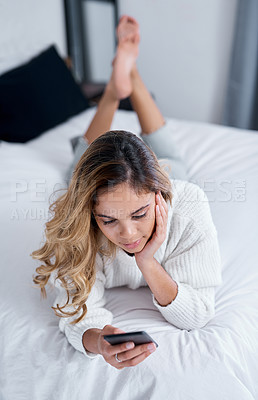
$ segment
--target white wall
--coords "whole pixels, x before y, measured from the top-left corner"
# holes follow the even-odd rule
[[[18,65],[53,43],[56,44],[59,52],[62,56],[66,55],[66,42],[64,16],[63,4],[63,0],[0,0],[0,74]]]
[[[115,16],[113,4],[108,2],[100,2],[91,0],[83,1],[83,9],[85,25],[84,28],[84,38],[85,46],[87,50],[85,54],[85,63],[87,67],[87,79],[90,81],[98,82],[102,83],[109,79],[112,72],[112,62],[116,49],[114,28],[115,26]]]
[[[163,113],[167,116],[191,120],[196,120],[216,123],[220,123],[224,99],[231,52],[237,0],[119,0],[119,14],[128,14],[133,16],[140,22],[141,30],[141,36],[140,55],[138,63],[139,70],[142,75],[147,86],[154,95]]]

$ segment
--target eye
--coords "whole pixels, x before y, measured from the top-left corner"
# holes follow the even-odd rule
[[[147,212],[144,213],[144,214],[136,216],[133,216],[133,219],[140,219],[146,216]],[[114,223],[116,220],[112,220],[108,221],[102,221],[104,225],[106,225]]]
[[[114,220],[110,220],[112,221],[102,221],[104,225],[107,225],[112,223],[116,221]]]
[[[135,219],[139,219],[145,217],[147,213],[146,211],[144,214],[137,216],[132,217]]]

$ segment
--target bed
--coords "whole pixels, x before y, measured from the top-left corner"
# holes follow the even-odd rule
[[[216,315],[204,328],[190,331],[180,330],[166,322],[152,303],[150,290],[146,287],[135,290],[123,287],[106,290],[106,306],[114,315],[113,325],[127,331],[146,330],[159,345],[157,351],[136,367],[117,370],[106,363],[101,355],[91,360],[73,348],[58,327],[58,320],[51,308],[56,294],[49,287],[47,300],[41,300],[39,290],[33,286],[32,278],[37,262],[30,257],[30,253],[41,245],[44,239],[44,225],[49,217],[48,208],[51,194],[57,190],[64,191],[66,186],[65,175],[73,156],[70,139],[83,134],[94,113],[94,106],[25,143],[0,142],[0,203],[1,223],[0,227],[1,259],[0,344],[1,355],[0,368],[0,398],[4,400],[33,399],[88,400],[103,399],[144,400],[148,399],[199,400],[237,399],[242,400],[258,399],[258,245],[258,134],[254,132],[196,122],[167,119],[176,142],[187,165],[190,181],[198,184],[204,189],[209,199],[212,214],[218,233],[222,259],[222,285],[216,289]],[[137,134],[141,130],[134,112],[118,110],[113,123],[112,129],[127,129]]]

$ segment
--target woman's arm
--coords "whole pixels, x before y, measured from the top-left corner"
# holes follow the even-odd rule
[[[151,262],[140,268],[143,275],[152,293],[158,304],[162,306],[166,306],[176,299],[178,291],[178,286],[177,284],[158,262],[154,257]]]
[[[103,356],[106,362],[118,369],[126,367],[131,367],[136,365],[143,361],[156,349],[155,344],[147,344],[135,346],[132,342],[112,346],[104,339],[104,335],[123,333],[125,332],[120,329],[111,325],[113,315],[104,307],[105,303],[104,298],[104,291],[105,277],[100,262],[96,263],[96,279],[86,303],[88,310],[86,315],[83,320],[71,326],[70,322],[77,317],[64,318],[60,318],[59,325],[61,331],[64,332],[71,345],[77,350],[81,352],[89,358],[94,358],[99,355]],[[65,289],[61,286],[59,282],[55,282],[55,286],[59,288],[59,294],[56,299],[54,306],[66,304],[67,296]],[[116,354],[118,355],[120,362],[117,361]],[[97,256],[98,261],[100,260],[100,255]]]
[[[59,328],[66,336],[70,344],[77,350],[89,357],[94,358],[97,354],[90,351],[87,351],[82,342],[82,338],[85,331],[92,328],[101,329],[106,325],[112,323],[113,316],[111,312],[105,309],[105,301],[104,297],[105,283],[105,276],[103,272],[103,262],[100,256],[97,253],[96,262],[96,279],[88,298],[86,302],[87,308],[87,313],[83,320],[78,323],[72,325],[71,322],[79,316],[69,317],[60,317],[59,322]],[[61,306],[66,304],[67,298],[66,290],[61,286],[60,282],[57,280],[53,283],[58,291],[58,294],[54,303],[55,308],[58,303]],[[69,306],[63,310],[65,311],[69,311]]]
[[[135,257],[137,264],[153,294],[160,305],[165,306],[172,302],[177,297],[177,284],[154,257],[155,254],[166,238],[167,234],[168,211],[168,207],[160,192],[155,195],[156,206],[155,204],[156,223],[156,227],[151,239],[147,244],[142,251],[135,254]]]
[[[166,255],[161,265],[155,258],[154,254],[164,240],[164,233],[166,229],[167,215],[166,205],[162,199],[157,199],[156,222],[156,231],[151,240],[140,253],[135,254],[136,262],[153,294],[153,302],[168,322],[182,329],[191,329],[203,327],[214,316],[214,288],[221,283],[221,262],[216,230],[212,221],[208,201],[197,201],[188,197],[185,191],[184,201],[191,210],[189,214],[184,211],[175,211],[173,216],[174,220],[167,244]],[[172,244],[173,236],[178,238],[178,242]],[[201,188],[195,190],[200,196]],[[191,190],[196,188],[191,185]],[[206,196],[201,198],[207,200]]]
[[[157,262],[141,268],[144,277],[152,292],[153,302],[158,309],[167,321],[181,329],[185,329],[189,330],[203,327],[214,316],[215,308],[214,295],[215,291],[215,287],[221,283],[221,262],[217,238],[216,234],[212,233],[203,234],[199,233],[199,238],[196,238],[196,231],[192,230],[192,235],[196,240],[192,242],[192,246],[182,246],[179,254],[169,256],[162,266]],[[178,279],[178,274],[173,271],[179,271],[186,276],[183,282]]]

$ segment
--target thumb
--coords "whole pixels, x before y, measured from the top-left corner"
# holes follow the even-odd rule
[[[111,325],[106,325],[103,329],[103,333],[106,335],[110,334],[114,334],[127,333],[125,332],[119,328],[115,327]]]

